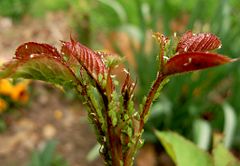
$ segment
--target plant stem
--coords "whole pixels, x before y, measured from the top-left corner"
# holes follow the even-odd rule
[[[158,89],[162,82],[167,76],[163,74],[164,64],[164,51],[166,40],[165,36],[159,33],[156,33],[155,35],[160,45],[159,59],[160,63],[160,72],[158,72],[157,77],[157,78],[154,83],[147,97],[147,99],[144,105],[142,112],[140,116],[140,119],[139,132],[141,132],[144,126],[144,124],[145,118],[148,113],[154,99],[154,97]]]
[[[115,150],[117,150],[114,142],[116,141],[114,135],[114,128],[112,128],[111,122],[110,118],[107,118],[107,121],[108,125],[107,129],[109,140],[109,146],[111,153],[112,166],[120,166],[119,160],[120,161],[117,156],[117,151]]]
[[[160,53],[159,54],[160,58],[159,56],[160,60],[160,71],[163,71],[164,67],[164,54],[165,42],[163,38],[164,37],[160,37]]]
[[[105,116],[107,123],[107,132],[106,137],[108,137],[107,139],[108,143],[106,149],[107,147],[107,151],[110,151],[110,154],[111,158],[109,160],[111,161],[106,161],[109,166],[120,166],[120,164],[121,158],[119,157],[122,153],[121,148],[121,143],[120,146],[118,145],[120,142],[120,141],[115,132],[115,128],[116,129],[112,124],[111,118],[108,113],[109,111],[108,106],[110,98],[109,98],[102,93],[103,94],[102,97],[104,102],[105,108]]]
[[[143,110],[140,116],[140,119],[139,132],[141,132],[144,126],[144,122],[145,118],[148,113],[153,101],[155,95],[158,89],[162,82],[167,76],[162,73],[158,73],[157,79],[155,81],[147,97],[147,99],[143,107]]]
[[[135,153],[138,148],[138,145],[141,138],[141,134],[144,126],[145,118],[149,111],[152,103],[154,99],[154,97],[158,89],[162,82],[167,76],[162,73],[159,73],[157,76],[157,78],[154,83],[147,97],[147,99],[143,107],[143,110],[140,116],[140,120],[139,124],[138,133],[139,135],[136,137],[135,138],[136,143],[130,148],[126,155],[126,158],[124,160],[124,166],[131,166],[132,162],[133,164],[132,157],[133,157]]]

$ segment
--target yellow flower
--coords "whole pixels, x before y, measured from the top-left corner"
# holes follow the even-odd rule
[[[16,101],[20,102],[25,103],[29,100],[29,95],[27,91],[27,86],[28,88],[29,81],[25,80],[19,83],[14,86],[13,87],[12,93],[10,95],[13,100]]]
[[[0,98],[0,114],[6,110],[8,106],[6,102],[4,102],[6,101]]]
[[[6,95],[10,96],[13,90],[13,87],[9,80],[5,79],[0,79],[0,94],[5,95]]]

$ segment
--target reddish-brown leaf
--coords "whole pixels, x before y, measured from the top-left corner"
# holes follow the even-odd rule
[[[204,52],[215,49],[221,47],[221,42],[218,37],[210,33],[200,33],[195,35],[190,31],[188,31],[182,36],[177,46],[176,51],[176,52],[180,53],[187,52],[195,52],[199,51],[200,52]]]
[[[69,42],[63,42],[61,53],[62,51],[63,53],[74,57],[78,60],[80,64],[84,66],[85,69],[91,73],[96,73],[97,75],[101,73],[103,75],[105,74],[107,70],[100,56],[98,56],[95,52],[78,42],[72,40]]]
[[[211,67],[220,65],[234,61],[234,60],[228,57],[218,54],[202,52],[189,52],[185,53],[182,53],[175,56],[170,59],[169,59],[165,65],[163,72],[166,75],[170,75],[187,72],[203,69]]]
[[[63,43],[62,47],[61,52],[69,57],[70,59],[75,58],[85,69],[94,79],[98,81],[98,76],[100,73],[103,77],[108,74],[108,70],[103,61],[101,57],[93,51],[80,43],[75,41],[72,38],[71,41],[67,42],[61,42]],[[102,79],[106,79],[108,78],[104,78]],[[110,82],[112,83],[111,79]]]
[[[180,44],[185,42],[190,38],[194,35],[193,34],[192,31],[188,31],[184,33],[181,38],[178,45],[180,45]]]
[[[61,57],[58,52],[56,48],[51,46],[51,45],[46,44],[42,44],[33,42],[29,42],[21,45],[17,48],[15,53],[16,57],[16,59],[21,59],[26,60],[35,56],[37,56],[41,54],[47,54],[55,58],[61,58]]]

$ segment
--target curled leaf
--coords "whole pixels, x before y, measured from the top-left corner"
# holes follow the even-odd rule
[[[186,52],[188,53],[183,53],[176,55],[169,60],[165,65],[163,72],[166,75],[170,75],[187,72],[203,69],[211,67],[220,65],[234,61],[234,59],[218,54],[202,52]]]
[[[176,51],[176,52],[180,53],[187,52],[197,52],[197,51],[201,52],[205,52],[211,50],[216,49],[221,47],[221,42],[218,37],[213,34],[209,33],[200,33],[195,35],[190,31],[188,31],[182,36],[177,46]]]

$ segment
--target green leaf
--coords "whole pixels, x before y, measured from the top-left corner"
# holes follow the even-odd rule
[[[69,68],[60,61],[59,60],[44,54],[41,54],[41,55],[31,58],[27,60],[20,60],[12,61],[8,64],[0,68],[0,79],[3,78],[22,78],[40,80],[45,81],[51,83],[58,84],[64,86],[68,86],[72,85],[76,83],[76,79],[74,75]]]
[[[176,164],[178,166],[213,166],[213,162],[209,154],[200,149],[195,145],[191,142],[182,137],[176,133],[172,132],[163,132],[155,131],[155,133],[158,138],[161,142],[169,155],[173,160]]]
[[[31,160],[28,164],[28,166],[68,166],[68,165],[65,159],[61,158],[63,157],[55,153],[56,149],[57,141],[53,140],[49,140],[42,150],[38,151],[34,151],[32,155]]]
[[[127,21],[127,15],[122,5],[118,1],[104,0],[97,0],[100,2],[108,6],[113,9],[114,13],[115,11],[117,15],[121,21],[123,23]]]
[[[57,142],[53,140],[50,140],[46,145],[44,149],[41,153],[41,162],[42,166],[50,166],[53,159],[54,153],[56,149]]]
[[[29,166],[41,166],[41,161],[39,155],[40,157],[40,153],[38,152],[33,152],[32,156],[31,161],[28,165]]]
[[[238,166],[240,165],[240,161],[235,158],[223,145],[224,144],[220,144],[216,146],[213,151],[214,162],[214,166]]]

